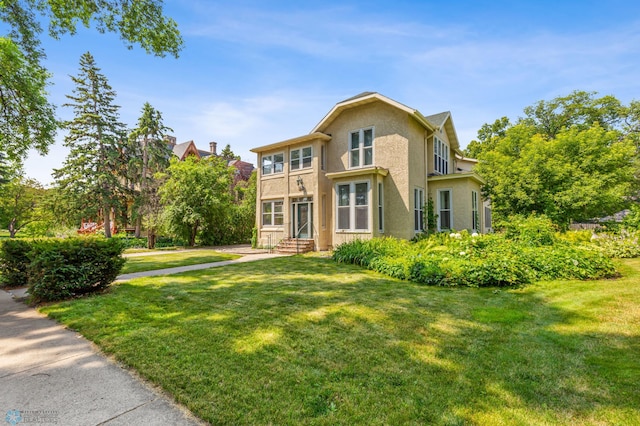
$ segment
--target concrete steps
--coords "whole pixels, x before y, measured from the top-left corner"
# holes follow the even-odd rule
[[[282,240],[281,240],[276,249],[276,253],[285,253],[289,254],[294,253],[304,253],[309,252],[314,250],[314,240],[310,239],[301,239],[287,238]]]

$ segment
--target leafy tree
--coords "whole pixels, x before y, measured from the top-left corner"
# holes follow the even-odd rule
[[[3,152],[0,151],[0,186],[9,182],[10,180],[11,175],[11,171],[8,164],[6,163]]]
[[[52,142],[56,132],[57,124],[53,107],[46,98],[46,88],[49,75],[44,69],[36,64],[21,52],[17,44],[10,39],[0,37],[0,151],[5,152],[12,161],[20,161],[25,157],[29,148],[34,148],[42,153],[46,153],[48,145]]]
[[[0,226],[9,230],[10,238],[14,238],[16,234],[26,226],[39,219],[38,201],[43,197],[45,190],[36,180],[19,177],[14,179],[3,187],[0,193]]]
[[[148,53],[163,57],[168,53],[177,57],[183,43],[175,22],[163,15],[163,5],[161,0],[86,0],[70,1],[48,0],[0,0],[0,21],[8,25],[10,32],[0,39],[0,151],[6,152],[13,161],[23,159],[29,148],[34,148],[42,154],[46,153],[49,145],[53,143],[57,125],[53,105],[46,99],[46,87],[49,83],[50,75],[42,64],[45,55],[40,43],[42,32],[41,22],[48,22],[49,35],[57,39],[64,34],[75,34],[79,23],[88,28],[93,22],[100,33],[111,32],[118,33],[129,49],[138,44]]]
[[[162,202],[166,205],[165,215],[169,229],[178,236],[187,240],[190,246],[195,245],[197,238],[205,236],[205,241],[211,241],[206,235],[212,233],[218,227],[224,224],[226,213],[231,203],[231,197],[229,189],[231,181],[231,172],[223,159],[211,156],[201,160],[191,157],[187,157],[184,162],[172,157],[168,171],[166,181],[159,190]]]
[[[610,95],[599,98],[595,98],[596,92],[575,91],[568,95],[555,98],[550,101],[540,101],[524,109],[526,117],[520,120],[533,125],[539,133],[549,138],[555,138],[560,131],[572,127],[576,127],[582,130],[587,129],[597,123],[603,128],[608,130],[618,128],[624,115],[622,106],[618,99]]]
[[[491,124],[485,123],[478,132],[478,140],[472,140],[467,146],[464,153],[466,157],[473,158],[478,158],[483,151],[494,149],[496,144],[499,139],[505,136],[507,129],[512,125],[507,117],[502,117]]]
[[[564,228],[572,221],[582,221],[611,214],[624,208],[638,188],[638,163],[633,139],[638,133],[625,127],[623,120],[629,110],[611,96],[595,99],[594,94],[583,92],[574,92],[570,95],[547,102],[541,101],[531,107],[525,108],[526,117],[498,132],[494,132],[475,147],[480,162],[476,170],[486,179],[485,194],[491,198],[496,219],[505,218],[511,214],[542,213]]]
[[[164,138],[166,132],[172,130],[163,124],[162,115],[147,102],[143,107],[141,116],[138,120],[138,126],[129,135],[129,172],[130,181],[136,193],[134,199],[136,226],[135,232],[136,238],[140,237],[142,221],[145,211],[154,212],[158,206],[158,200],[152,198],[157,196],[157,185],[153,185],[153,175],[164,171],[168,167],[172,152],[170,147]],[[147,206],[150,202],[153,205]]]
[[[64,143],[71,150],[62,167],[54,171],[54,177],[61,190],[70,198],[76,200],[72,205],[79,207],[83,213],[91,217],[98,217],[101,213],[104,221],[104,230],[107,237],[111,237],[111,211],[119,205],[119,197],[123,190],[121,171],[125,137],[124,125],[119,122],[118,106],[113,104],[116,94],[98,68],[92,55],[88,52],[80,57],[80,72],[78,76],[71,77],[76,85],[72,95],[66,95],[71,102],[65,105],[73,108],[75,115],[74,119],[64,124],[69,131]]]

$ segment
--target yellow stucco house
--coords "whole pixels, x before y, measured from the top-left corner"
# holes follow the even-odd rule
[[[482,179],[471,170],[475,160],[463,158],[450,112],[428,116],[378,93],[366,92],[336,104],[309,134],[252,149],[258,156],[257,216],[258,245],[273,246],[293,239],[297,244],[306,240],[315,250],[328,250],[346,241],[383,236],[411,239],[425,228],[423,212],[428,199],[432,199],[438,219],[438,229],[442,231],[467,229],[472,232],[487,232],[490,207],[481,198]]]

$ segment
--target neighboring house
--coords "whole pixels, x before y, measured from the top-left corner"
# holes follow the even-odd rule
[[[201,150],[197,148],[193,140],[181,143],[176,143],[177,139],[172,136],[165,136],[167,143],[171,146],[173,154],[181,160],[179,161],[183,161],[189,156],[194,156],[198,158],[205,158],[211,156],[218,156],[217,151],[217,142],[213,141],[209,143],[210,151]],[[237,184],[237,182],[241,180],[248,181],[254,169],[253,164],[240,160],[233,159],[235,160],[229,160],[227,165],[235,168],[233,185]]]
[[[280,240],[292,238],[313,240],[315,250],[327,250],[349,240],[386,236],[410,239],[425,229],[424,210],[429,197],[433,200],[439,231],[467,229],[472,232],[482,232],[486,230],[481,187],[483,180],[471,170],[472,159],[463,159],[451,114],[447,112],[425,117],[418,111],[377,93],[367,92],[336,104],[310,134],[252,149],[258,156],[259,171],[257,193],[257,213],[258,243],[264,246],[277,244]]]

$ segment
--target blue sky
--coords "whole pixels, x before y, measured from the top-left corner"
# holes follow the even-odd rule
[[[45,64],[54,76],[50,94],[55,104],[62,105],[73,88],[69,75],[77,75],[80,55],[89,50],[116,93],[122,122],[133,128],[146,101],[162,112],[166,126],[172,127],[179,142],[194,140],[198,148],[207,149],[210,141],[218,141],[219,150],[227,144],[246,161],[257,162],[249,149],[308,133],[336,103],[364,91],[376,91],[429,115],[450,110],[463,148],[474,137],[481,125],[501,117],[518,118],[525,106],[578,90],[596,91],[601,95],[614,95],[624,103],[640,98],[640,1],[405,1],[230,1],[166,0],[166,13],[177,21],[186,44],[179,58],[149,56],[138,48],[128,50],[116,35],[81,29],[76,36],[54,40],[42,37],[48,57]],[[25,166],[26,175],[46,184],[52,182],[51,170],[61,166],[68,151],[62,146],[64,131],[59,132],[56,143],[45,158],[32,152]],[[57,108],[60,118],[70,118],[69,108]]]

